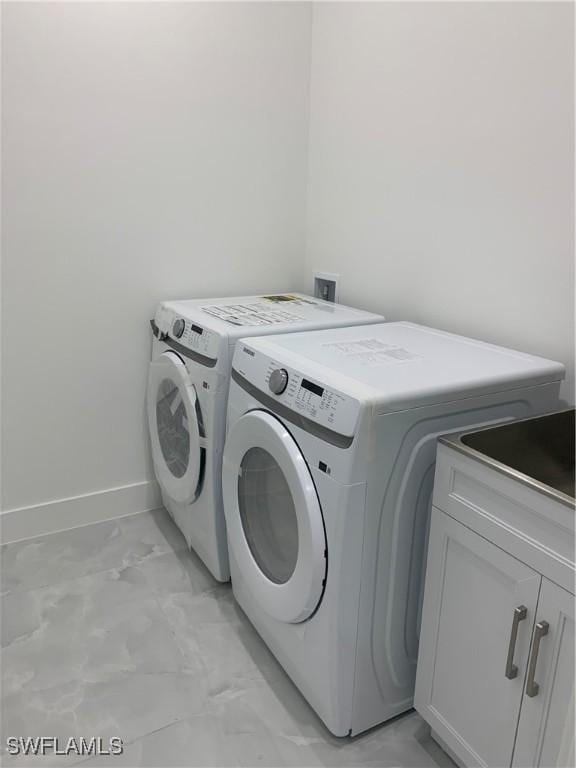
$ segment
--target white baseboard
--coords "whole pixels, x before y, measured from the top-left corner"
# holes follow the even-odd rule
[[[162,506],[160,492],[156,483],[151,480],[82,495],[4,511],[0,515],[0,543],[13,542],[55,532],[126,516],[134,513],[153,510]]]

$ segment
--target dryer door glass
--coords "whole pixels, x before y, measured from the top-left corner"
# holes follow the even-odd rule
[[[250,448],[242,459],[238,480],[238,499],[241,521],[249,548],[257,564],[268,578],[276,584],[285,584],[293,574],[298,558],[298,526],[293,497],[282,469],[271,454],[261,448]]]
[[[170,379],[166,378],[162,380],[158,390],[156,406],[156,418],[159,442],[164,459],[171,473],[177,478],[181,478],[185,473],[188,465],[190,452],[190,438],[186,408],[179,387]]]
[[[205,460],[205,448],[203,444],[203,427],[197,393],[184,361],[174,352],[166,351],[151,362],[148,381],[147,405],[152,453],[156,476],[164,492],[172,501],[180,503],[193,503],[200,494]]]

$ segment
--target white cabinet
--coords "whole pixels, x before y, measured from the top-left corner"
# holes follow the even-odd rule
[[[518,729],[517,745],[514,754],[513,765],[529,768],[556,766],[571,768],[575,765],[574,740],[574,651],[575,643],[574,620],[574,596],[543,578],[537,610],[535,636],[541,636],[538,647],[533,643],[531,658],[534,663],[529,670],[533,674],[537,695],[524,697],[522,704]],[[532,681],[531,677],[526,683],[529,688]]]
[[[468,765],[504,766],[511,764],[532,627],[535,616],[541,577],[531,569],[438,510],[433,509],[429,546],[429,566],[427,574],[415,700],[416,707],[447,745]],[[517,630],[512,662],[519,671],[506,678],[506,665],[513,624],[516,620]],[[519,622],[515,615],[516,608],[526,607]]]
[[[537,552],[532,537],[524,544],[520,528],[502,524],[490,481],[483,476],[481,486],[473,476],[473,467],[464,467],[462,457],[441,446],[431,523],[414,706],[431,726],[433,734],[461,765],[469,766],[545,768],[574,766],[574,595],[547,577],[548,573],[560,574],[566,583],[572,583],[559,568],[568,567],[568,557],[559,563],[558,554],[549,569],[544,559],[551,550]],[[476,495],[472,504],[467,496],[482,486],[489,490],[486,504]],[[529,523],[536,526],[536,518],[532,508]],[[483,535],[473,529],[476,517],[481,518],[477,526]],[[513,503],[513,495],[508,488],[507,503]],[[441,504],[450,509],[451,515],[437,507]],[[519,520],[522,507],[514,501]]]

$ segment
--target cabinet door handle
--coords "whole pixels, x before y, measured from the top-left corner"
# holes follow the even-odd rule
[[[511,679],[516,678],[518,671],[518,667],[513,663],[518,631],[519,622],[527,618],[527,608],[523,604],[514,609],[513,619],[512,624],[509,642],[505,673],[506,678]]]
[[[529,664],[526,686],[526,695],[529,697],[535,697],[539,691],[539,684],[534,681],[535,674],[541,639],[548,634],[549,628],[549,624],[545,621],[537,622],[534,632],[533,642]]]

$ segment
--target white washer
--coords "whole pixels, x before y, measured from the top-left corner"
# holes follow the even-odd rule
[[[154,338],[148,381],[147,406],[154,468],[166,507],[192,547],[219,581],[229,580],[229,570],[225,526],[221,494],[221,462],[225,433],[226,408],[233,348],[239,337],[292,332],[313,329],[364,324],[385,321],[382,316],[309,297],[302,294],[277,294],[271,295],[162,302],[152,323]]]
[[[466,427],[539,414],[558,407],[558,391],[565,372],[561,364],[408,323],[388,324],[243,340],[235,350],[228,413],[228,431],[223,461],[223,488],[233,590],[237,600],[275,655],[332,733],[339,736],[357,734],[412,707],[423,576],[437,436]]]

